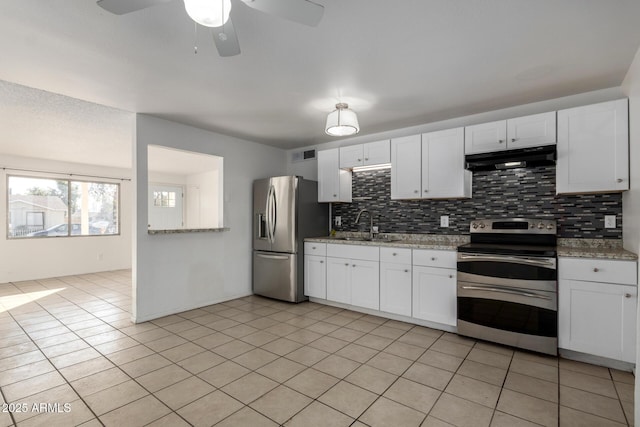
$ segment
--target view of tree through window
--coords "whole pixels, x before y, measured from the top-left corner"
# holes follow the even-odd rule
[[[8,176],[8,209],[9,213],[8,238],[14,238],[107,235],[119,234],[119,185],[111,183],[10,176]]]

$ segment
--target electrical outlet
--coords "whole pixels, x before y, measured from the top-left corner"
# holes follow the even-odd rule
[[[614,215],[605,215],[604,220],[604,224],[605,228],[616,228],[616,216]]]
[[[334,225],[337,226],[341,226],[341,216],[335,216],[334,219]]]
[[[447,215],[442,215],[444,216],[440,216],[440,226],[443,227],[449,227],[449,216]]]

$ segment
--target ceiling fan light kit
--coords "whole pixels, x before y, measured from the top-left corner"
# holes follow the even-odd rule
[[[200,25],[213,28],[213,39],[220,56],[225,57],[234,56],[240,54],[240,48],[234,26],[229,16],[231,8],[231,0],[184,0],[185,9],[190,18]],[[324,11],[324,7],[309,0],[240,0],[250,8],[308,26],[316,26],[322,18]],[[171,2],[173,0],[97,0],[97,5],[106,10],[117,15],[127,14],[151,7]]]
[[[333,136],[345,136],[354,135],[358,133],[360,129],[356,113],[348,108],[348,104],[344,103],[338,103],[335,110],[330,113],[327,118],[325,130],[326,134]]]
[[[220,27],[228,21],[231,8],[231,4],[230,0],[184,0],[185,9],[190,18],[199,24],[208,27]]]

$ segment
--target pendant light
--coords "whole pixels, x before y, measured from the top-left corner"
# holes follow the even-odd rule
[[[185,8],[189,17],[199,24],[208,27],[220,27],[228,21],[231,8],[231,4],[230,0],[184,0]]]
[[[327,118],[325,131],[328,135],[335,136],[345,136],[354,135],[358,133],[360,129],[356,113],[352,110],[348,110],[348,104],[344,103],[338,103],[335,110],[329,114]]]

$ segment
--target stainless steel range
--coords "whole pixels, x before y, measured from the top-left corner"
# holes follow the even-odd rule
[[[458,310],[457,330],[459,334],[553,355],[557,355],[557,289],[556,222],[552,220],[515,218],[511,219],[489,219],[472,221],[470,227],[471,243],[458,247],[457,272],[457,304]]]

